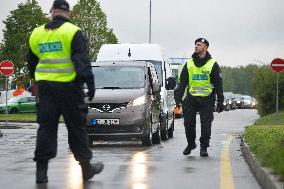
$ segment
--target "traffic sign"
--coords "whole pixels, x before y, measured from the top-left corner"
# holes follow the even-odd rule
[[[282,72],[280,71],[284,70],[284,60],[280,58],[275,58],[277,59],[272,60],[271,65],[271,69],[276,72]]]
[[[6,76],[8,76],[14,73],[14,64],[10,61],[6,60],[0,63],[0,73],[1,73]]]

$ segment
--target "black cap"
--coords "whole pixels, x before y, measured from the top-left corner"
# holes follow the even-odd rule
[[[62,9],[63,10],[70,11],[69,7],[69,3],[67,1],[63,0],[55,0],[52,6],[52,8],[57,9]]]
[[[201,42],[205,44],[205,46],[206,44],[208,48],[209,46],[209,42],[204,38],[197,38],[199,39],[195,40],[195,45],[197,42]]]

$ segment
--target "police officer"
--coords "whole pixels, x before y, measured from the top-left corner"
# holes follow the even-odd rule
[[[37,139],[34,159],[36,162],[36,183],[47,183],[48,179],[47,175],[48,161],[56,156],[57,150],[57,136],[58,124],[60,115],[63,115],[68,131],[68,142],[76,160],[80,163],[82,170],[82,175],[84,180],[88,180],[102,171],[104,166],[101,161],[91,165],[92,153],[88,146],[88,140],[86,124],[86,116],[88,112],[87,106],[84,102],[83,83],[87,82],[89,100],[92,100],[95,92],[94,87],[94,79],[88,57],[88,51],[85,39],[79,27],[76,26],[69,22],[70,15],[69,4],[64,0],[55,0],[50,12],[52,21],[35,29],[32,33],[29,40],[30,50],[28,56],[28,65],[31,77],[35,79],[37,87],[39,100],[37,112],[38,115],[37,120],[40,126],[37,132]]]
[[[222,112],[224,108],[223,103],[224,100],[222,84],[222,80],[220,68],[216,61],[211,56],[207,50],[209,46],[209,42],[205,38],[200,38],[195,41],[195,51],[191,58],[187,62],[184,66],[182,70],[180,78],[180,82],[175,92],[175,96],[176,104],[178,105],[182,104],[183,109],[185,132],[188,144],[182,153],[185,155],[189,155],[193,149],[197,146],[195,142],[196,136],[196,115],[199,111],[201,123],[200,152],[200,156],[208,156],[207,148],[209,147],[209,142],[211,135],[211,126],[213,119],[213,114],[215,102],[216,94],[217,96],[217,108],[218,112]],[[187,95],[184,101],[182,101],[182,97],[184,93],[186,89]]]

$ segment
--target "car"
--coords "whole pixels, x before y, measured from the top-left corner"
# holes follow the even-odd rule
[[[242,109],[253,108],[254,106],[252,97],[248,95],[243,95],[241,98],[241,107]]]
[[[96,60],[101,62],[106,61],[144,61],[151,62],[155,66],[158,76],[159,81],[161,85],[160,97],[161,97],[160,123],[161,127],[161,134],[163,141],[173,137],[174,129],[174,120],[175,116],[174,109],[175,104],[174,95],[174,90],[176,83],[175,77],[172,77],[171,67],[170,61],[162,47],[158,44],[134,44],[124,43],[122,44],[106,44],[102,45],[100,49]]]
[[[140,61],[113,61],[109,62],[98,62],[92,63],[92,68],[95,78],[96,93],[92,101],[85,100],[89,107],[89,112],[87,116],[87,130],[89,138],[89,144],[92,145],[93,141],[104,140],[141,140],[144,146],[149,146],[153,143],[161,143],[161,137],[160,112],[161,100],[160,95],[161,87],[155,67],[152,63]]]
[[[7,101],[8,112],[9,114],[24,113],[35,113],[36,111],[36,100],[34,96],[15,96],[17,97],[13,97]],[[0,113],[6,113],[6,103],[2,103],[1,105],[0,103]]]

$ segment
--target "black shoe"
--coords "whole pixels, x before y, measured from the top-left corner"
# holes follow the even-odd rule
[[[36,164],[36,183],[39,184],[43,184],[48,182],[47,172],[48,168],[48,162],[46,161],[43,162],[39,161]]]
[[[207,147],[201,147],[200,150],[200,156],[205,157],[207,157],[208,156]]]
[[[95,174],[99,174],[104,168],[104,164],[102,162],[98,162],[94,164],[92,164],[88,161],[84,162],[80,162],[80,163],[82,170],[82,175],[84,180],[88,180],[92,178]]]
[[[196,148],[196,144],[193,145],[195,146],[190,146],[192,147],[188,146],[186,147],[183,152],[183,155],[188,155],[192,152],[190,151]]]

